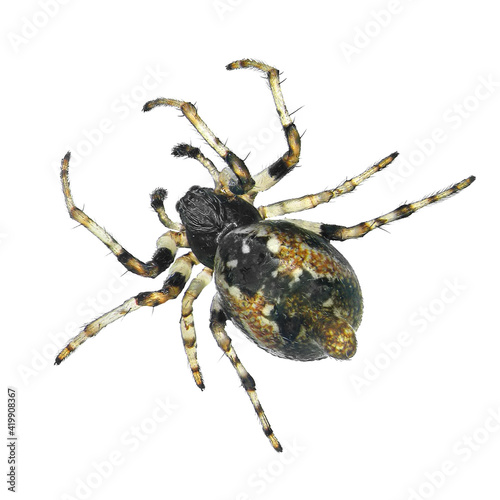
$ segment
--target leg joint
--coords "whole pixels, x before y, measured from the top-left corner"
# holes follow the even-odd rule
[[[296,128],[296,127],[293,123],[285,127],[285,132],[287,139],[289,147],[289,151],[286,155],[286,161],[291,162],[297,162],[300,154],[300,150],[301,144],[300,136]]]
[[[243,387],[248,391],[254,391],[256,390],[256,386],[255,382],[253,378],[250,374],[246,373],[246,375],[242,376],[241,380],[242,380]]]
[[[135,298],[136,304],[140,306],[144,306],[155,307],[167,301],[168,297],[164,293],[160,292],[140,292]]]

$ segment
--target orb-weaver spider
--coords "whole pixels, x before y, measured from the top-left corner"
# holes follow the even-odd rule
[[[144,112],[159,106],[171,106],[179,109],[228,166],[221,171],[194,146],[179,144],[172,150],[173,156],[195,158],[208,170],[214,181],[214,188],[192,187],[176,205],[182,223],[171,221],[164,209],[165,189],[156,189],[151,196],[151,204],[161,221],[169,230],[158,239],[156,251],[150,261],[144,263],[127,252],[118,242],[74,204],[68,179],[69,152],[62,161],[61,177],[66,204],[70,215],[103,242],[129,271],[145,277],[154,277],[171,268],[161,290],[141,293],[88,324],[57,356],[56,364],[60,363],[85,341],[119,318],[144,306],[154,307],[177,297],[189,280],[193,266],[201,263],[205,267],[191,282],[182,299],[181,331],[185,349],[195,382],[203,390],[204,384],[197,358],[196,336],[193,317],[193,303],[214,276],[217,291],[211,306],[210,328],[219,346],[234,366],[260,420],[264,432],[277,452],[283,450],[273,432],[256,394],[255,383],[240,361],[225,330],[225,324],[229,319],[249,338],[262,348],[277,356],[299,360],[317,360],[328,356],[341,359],[351,358],[356,352],[355,332],[361,321],[363,305],[360,287],[354,271],[346,260],[328,241],[361,237],[380,226],[408,216],[423,207],[448,197],[469,186],[475,180],[472,176],[438,193],[414,203],[406,204],[384,215],[350,227],[297,220],[265,220],[278,216],[313,208],[351,191],[363,181],[389,165],[398,155],[393,153],[357,176],[331,190],[254,208],[256,195],[271,188],[294,168],[300,156],[300,137],[283,101],[278,70],[261,62],[246,59],[230,63],[226,69],[253,68],[263,72],[267,77],[275,104],[288,144],[288,150],[270,166],[252,177],[243,161],[225,146],[204,123],[191,103],[161,98],[145,103]],[[178,248],[190,248],[189,252],[175,259]]]

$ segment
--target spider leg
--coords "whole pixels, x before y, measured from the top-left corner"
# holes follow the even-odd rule
[[[196,129],[203,138],[219,155],[228,165],[237,178],[239,186],[231,186],[231,191],[235,194],[244,194],[254,186],[255,182],[251,176],[244,162],[224,145],[214,134],[200,117],[194,105],[191,103],[173,99],[159,98],[148,102],[143,106],[143,111],[148,111],[158,106],[169,106],[174,107],[180,110]]]
[[[198,387],[203,390],[205,388],[203,379],[197,359],[197,353],[196,334],[193,313],[193,303],[198,297],[202,291],[211,281],[213,270],[206,266],[191,282],[183,297],[182,302],[181,331],[184,347],[194,379]]]
[[[122,304],[86,325],[84,329],[67,344],[56,357],[55,364],[59,364],[89,338],[94,336],[106,326],[129,313],[134,311],[144,306],[154,307],[177,297],[183,289],[191,274],[192,267],[199,263],[193,253],[189,252],[175,260],[170,270],[169,274],[160,290],[151,292],[143,292],[127,300]]]
[[[475,180],[475,176],[471,176],[452,186],[433,195],[413,203],[402,205],[396,209],[388,213],[368,221],[366,221],[350,227],[297,220],[287,219],[289,221],[303,228],[311,231],[329,240],[336,240],[340,241],[354,238],[358,238],[379,227],[392,222],[409,216],[427,205],[440,201],[449,197],[468,187]]]
[[[326,203],[339,196],[352,191],[362,182],[377,172],[388,166],[399,154],[395,152],[366,170],[361,174],[346,181],[336,188],[331,190],[327,190],[320,193],[304,196],[299,198],[289,199],[258,208],[260,215],[264,218],[271,218],[290,213],[311,209],[322,203]]]
[[[217,343],[224,353],[229,359],[237,372],[243,386],[247,393],[258,416],[265,434],[269,439],[273,447],[276,451],[281,452],[282,448],[274,434],[267,418],[257,396],[255,383],[254,380],[241,363],[224,328],[227,320],[227,318],[220,306],[218,295],[216,295],[212,303],[211,309],[210,328]]]
[[[270,166],[255,176],[255,186],[246,195],[253,200],[258,193],[267,190],[273,186],[292,170],[298,162],[300,153],[300,136],[289,114],[284,101],[280,85],[279,76],[279,70],[261,62],[249,59],[235,61],[227,65],[226,69],[231,70],[243,68],[253,68],[265,73],[268,79],[275,105],[277,111],[288,143],[289,150],[280,158]]]
[[[154,278],[167,269],[173,261],[178,247],[185,246],[186,239],[185,234],[181,233],[170,232],[166,233],[157,240],[157,248],[151,260],[145,263],[137,259],[125,249],[103,228],[85,214],[82,210],[75,206],[71,192],[68,173],[70,154],[69,151],[62,161],[61,176],[63,191],[67,207],[70,217],[79,223],[87,229],[106,245],[124,266],[128,270],[141,276]]]

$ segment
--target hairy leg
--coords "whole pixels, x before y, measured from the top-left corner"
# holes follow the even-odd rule
[[[79,208],[74,203],[70,188],[68,171],[70,156],[68,152],[62,161],[61,178],[66,204],[70,217],[87,229],[106,245],[117,258],[119,262],[123,264],[126,269],[141,276],[154,278],[167,269],[174,260],[178,245],[182,246],[183,237],[181,233],[168,232],[158,239],[157,244],[157,249],[151,260],[147,262],[143,262],[136,258],[125,249],[104,229]]]
[[[398,155],[397,151],[366,170],[361,174],[346,181],[336,188],[331,190],[327,190],[319,193],[282,201],[258,208],[260,215],[264,218],[271,218],[290,213],[311,209],[323,203],[327,203],[333,199],[352,191],[362,182],[377,172],[388,166]]]
[[[282,448],[274,434],[267,418],[257,396],[255,382],[251,376],[246,370],[240,361],[225,330],[225,326],[227,319],[220,306],[217,294],[212,303],[210,325],[211,330],[219,346],[231,362],[237,372],[243,386],[247,393],[251,401],[255,411],[261,423],[263,431],[270,441],[273,447],[276,451],[281,452]]]
[[[182,303],[181,332],[184,346],[191,370],[195,381],[198,387],[203,390],[205,386],[203,380],[197,358],[196,330],[195,329],[193,311],[193,303],[198,297],[206,286],[210,283],[213,273],[212,269],[205,267],[191,282],[183,297]]]
[[[95,336],[106,326],[129,313],[139,309],[144,306],[154,307],[163,303],[169,300],[175,299],[180,293],[189,279],[191,273],[192,267],[199,262],[190,251],[189,253],[175,260],[161,290],[150,292],[143,292],[127,300],[121,305],[98,318],[90,323],[62,349],[56,358],[55,364],[59,364],[89,338]]]
[[[225,67],[229,70],[244,68],[252,68],[265,73],[269,83],[274,101],[287,141],[289,149],[274,163],[269,167],[265,169],[255,176],[255,186],[247,194],[249,201],[254,199],[258,193],[267,190],[273,186],[293,169],[298,162],[300,154],[300,137],[287,109],[283,97],[281,90],[278,70],[262,62],[249,59],[245,59],[232,62]]]

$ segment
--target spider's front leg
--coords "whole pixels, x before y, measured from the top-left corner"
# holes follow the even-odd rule
[[[193,253],[189,252],[175,260],[171,268],[162,288],[157,291],[139,293],[138,295],[127,300],[121,305],[98,318],[90,323],[62,349],[56,358],[55,364],[59,364],[89,338],[94,336],[106,326],[129,313],[139,309],[144,306],[153,307],[164,303],[169,300],[175,299],[180,293],[189,279],[191,274],[192,267],[199,263]]]
[[[342,195],[352,191],[365,180],[386,167],[392,163],[399,153],[395,152],[393,153],[367,169],[362,173],[344,182],[336,188],[318,193],[281,201],[270,205],[262,206],[258,208],[260,215],[264,218],[271,218],[291,213],[307,210],[314,208],[320,204],[328,202]]]
[[[195,128],[203,138],[217,153],[227,164],[236,177],[237,183],[230,184],[221,186],[228,189],[234,194],[243,194],[247,192],[254,186],[255,182],[243,160],[235,154],[220,141],[201,118],[198,113],[196,107],[191,103],[173,99],[159,98],[148,102],[143,106],[143,111],[149,111],[158,106],[169,106],[179,109]],[[180,150],[173,149],[174,156],[189,156],[192,154],[186,149],[186,145],[182,145]],[[211,164],[210,169],[212,176],[216,175],[216,171]],[[196,158],[206,166],[204,156]],[[197,157],[194,152],[192,157]]]
[[[184,233],[170,231],[157,240],[157,249],[149,262],[143,262],[136,258],[125,249],[104,229],[79,208],[74,203],[70,187],[68,171],[69,167],[70,153],[68,152],[62,161],[61,172],[61,180],[66,204],[70,217],[87,229],[106,245],[124,266],[128,270],[141,276],[154,278],[167,269],[173,262],[178,247],[187,247],[187,241]],[[163,197],[155,192],[152,196],[152,205],[159,214],[161,220],[160,212],[166,192],[163,192]],[[170,227],[180,230],[182,226],[171,221]]]
[[[269,439],[275,451],[282,452],[282,447],[274,434],[267,418],[257,396],[255,382],[251,375],[245,369],[232,346],[231,340],[225,330],[225,325],[227,321],[227,317],[222,310],[218,295],[215,295],[211,308],[210,328],[217,343],[231,362],[237,372],[241,382],[249,397],[256,413],[261,423],[264,433]]]
[[[301,145],[300,136],[287,110],[281,90],[279,78],[279,70],[262,62],[249,59],[243,59],[231,63],[226,66],[226,69],[231,70],[243,68],[253,68],[265,73],[268,79],[277,112],[286,137],[289,149],[285,154],[269,167],[265,169],[255,176],[255,187],[247,193],[248,200],[253,200],[258,193],[267,190],[273,186],[278,182],[293,169],[299,160]]]

